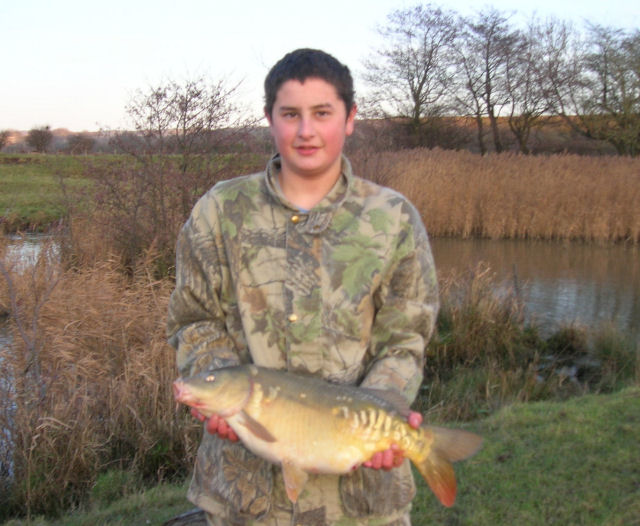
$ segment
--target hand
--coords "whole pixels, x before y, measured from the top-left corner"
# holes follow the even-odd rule
[[[402,464],[404,460],[404,454],[397,444],[393,443],[389,449],[374,454],[371,459],[363,463],[364,466],[374,469],[380,469],[389,470]],[[407,420],[408,424],[413,428],[416,429],[422,424],[422,416],[419,412],[410,411]]]
[[[207,418],[194,408],[191,408],[191,415],[201,422],[204,422],[206,431],[211,434],[217,434],[220,438],[227,439],[233,442],[237,442],[239,439],[235,432],[227,423],[223,418],[215,414],[208,418]]]

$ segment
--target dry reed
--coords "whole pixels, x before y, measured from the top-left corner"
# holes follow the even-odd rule
[[[80,270],[56,270],[54,283],[45,268],[56,267],[56,262],[23,268],[8,268],[8,279],[0,280],[0,305],[12,314],[12,343],[0,349],[4,380],[0,385],[2,404],[0,427],[6,430],[0,477],[5,490],[0,507],[8,511],[50,512],[81,503],[101,472],[111,469],[131,470],[141,479],[156,481],[186,474],[190,468],[200,428],[183,410],[177,412],[170,385],[177,374],[173,351],[164,340],[167,302],[172,284],[169,280],[158,281],[142,269],[151,269],[153,257],[148,260],[134,277],[127,277],[112,259]]]
[[[420,149],[396,152],[368,153],[363,151],[353,156],[356,173],[394,188],[409,197],[421,212],[428,230],[434,236],[441,236],[593,241],[601,243],[614,242],[640,244],[640,158],[618,157],[588,157],[573,155],[529,156],[510,154],[480,156],[470,152]]]

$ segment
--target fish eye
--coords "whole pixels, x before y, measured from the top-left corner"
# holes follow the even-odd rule
[[[211,374],[210,374],[206,376],[205,381],[208,382],[214,382],[215,380],[215,375]]]

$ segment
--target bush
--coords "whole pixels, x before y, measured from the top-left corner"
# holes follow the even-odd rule
[[[29,131],[26,138],[26,143],[34,150],[39,153],[42,153],[46,152],[53,139],[53,134],[51,131],[49,126],[45,126],[40,128],[34,128]]]
[[[148,250],[154,251],[154,276],[167,276],[173,268],[177,235],[198,198],[218,181],[262,169],[266,160],[259,156],[231,154],[191,157],[188,171],[183,171],[179,164],[180,159],[172,156],[121,157],[104,162],[100,157],[86,163],[86,175],[94,181],[94,193],[90,196],[93,212],[85,220],[92,223],[103,245],[121,260],[124,267],[133,273],[139,261],[144,261]],[[79,253],[82,240],[74,236],[72,248],[73,257],[86,258]]]

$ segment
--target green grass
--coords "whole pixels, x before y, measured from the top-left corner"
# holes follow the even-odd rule
[[[151,525],[158,526],[169,519],[193,508],[192,504],[187,501],[185,497],[187,486],[164,484],[148,490],[134,493],[107,504],[99,502],[92,506],[89,510],[73,512],[54,520],[37,517],[30,521],[13,519],[7,522],[2,526],[100,526],[104,525],[117,526],[146,526]]]
[[[457,464],[458,498],[452,509],[442,507],[417,474],[418,493],[414,501],[412,519],[415,526],[435,524],[484,526],[507,525],[525,526],[546,524],[627,526],[640,525],[640,457],[638,448],[640,433],[640,387],[631,387],[610,395],[588,395],[563,402],[543,402],[511,405],[484,420],[471,423],[468,428],[483,435],[485,441],[482,451],[471,459]],[[137,492],[109,503],[95,504],[89,511],[77,511],[55,520],[35,519],[30,523],[18,520],[8,521],[4,526],[36,525],[40,526],[157,525],[193,507],[185,500],[186,485],[163,485],[144,492]]]
[[[22,230],[41,230],[62,217],[66,213],[65,197],[60,180],[61,176],[69,188],[75,190],[87,184],[87,180],[82,175],[83,169],[82,158],[65,155],[16,155],[0,154],[0,226],[9,231]]]
[[[413,525],[433,524],[488,526],[511,524],[520,526],[548,524],[569,525],[640,525],[640,388],[634,387],[609,395],[589,395],[564,402],[540,402],[509,406],[471,428],[485,437],[484,447],[477,456],[456,466],[458,482],[458,499],[453,509],[442,508],[423,483],[414,502]]]

